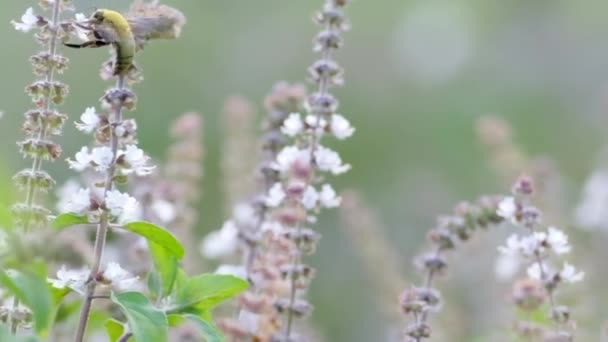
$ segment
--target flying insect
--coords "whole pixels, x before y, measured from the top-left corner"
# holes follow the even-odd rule
[[[80,35],[89,40],[79,44],[64,43],[65,46],[73,48],[96,48],[106,46],[112,46],[114,53],[114,57],[112,61],[112,76],[124,76],[134,67],[133,63],[136,52],[142,49],[147,41],[154,39],[172,39],[178,37],[185,22],[185,16],[178,10],[165,5],[161,5],[156,1],[148,3],[137,0],[126,14],[108,9],[99,9],[94,12],[89,19],[76,23],[75,27],[85,33]]]

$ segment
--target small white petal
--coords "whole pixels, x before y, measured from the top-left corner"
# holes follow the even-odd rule
[[[79,270],[68,270],[64,264],[57,272],[57,279],[50,278],[47,280],[51,283],[53,287],[61,289],[68,287],[76,292],[81,293],[79,294],[84,295],[85,285],[90,275],[90,271],[86,267]]]
[[[281,130],[284,134],[288,136],[293,137],[301,133],[303,129],[304,125],[302,121],[300,113],[291,113],[284,121]]]
[[[515,215],[517,212],[517,205],[514,198],[512,197],[506,197],[499,203],[497,211],[497,215],[502,217],[507,220],[513,221],[515,219]]]
[[[139,219],[141,215],[141,208],[138,203],[136,199],[132,197],[127,194],[114,189],[110,191],[106,194],[105,202],[106,206],[112,215],[117,218],[119,223],[126,223],[135,220]]]
[[[319,195],[319,199],[320,203],[323,207],[330,208],[338,207],[341,203],[341,197],[337,195],[334,189],[328,184],[324,184]]]
[[[69,165],[70,168],[75,170],[78,171],[82,171],[89,167],[91,162],[92,162],[92,157],[87,146],[83,146],[80,151],[75,154],[75,160],[68,159],[67,161]]]
[[[330,127],[332,133],[336,138],[341,139],[345,139],[349,137],[353,134],[355,130],[350,124],[350,122],[341,115],[337,114],[332,115]]]
[[[104,279],[111,282],[112,287],[120,291],[126,291],[135,290],[139,289],[138,277],[133,276],[132,274],[122,268],[118,263],[114,262],[110,262],[107,266],[103,274]]]
[[[220,230],[209,233],[205,238],[201,246],[201,254],[208,258],[213,259],[233,254],[235,252],[238,245],[238,230],[232,221],[226,221]]]
[[[85,112],[81,114],[80,118],[81,122],[76,122],[77,129],[85,133],[90,133],[94,131],[97,127],[101,120],[97,114],[94,107],[87,107]]]
[[[227,275],[232,275],[239,278],[246,279],[247,275],[245,267],[241,265],[222,264],[216,269],[214,273],[216,274]]]
[[[582,272],[577,272],[577,271],[574,266],[570,265],[569,263],[565,262],[562,270],[559,275],[560,275],[560,278],[567,282],[572,283],[579,282],[583,280],[586,273]]]
[[[285,198],[286,196],[281,183],[277,182],[270,188],[267,195],[264,200],[267,206],[272,207],[276,207],[280,205]]]
[[[114,156],[111,148],[106,146],[101,147],[97,147],[92,149],[91,155],[91,159],[95,166],[95,170],[99,172],[103,172],[107,170],[113,164]]]
[[[553,251],[557,254],[564,254],[570,252],[571,248],[569,244],[567,235],[560,230],[554,227],[548,227],[547,243]]]
[[[11,21],[17,31],[28,32],[35,27],[36,27],[38,21],[38,17],[34,14],[32,6],[31,8],[30,6],[22,16],[21,18],[21,22]]]
[[[343,164],[341,159],[338,153],[328,148],[319,145],[314,153],[315,159],[316,164],[321,171],[328,171],[335,175],[341,174],[349,170],[351,166],[347,164]]]
[[[301,200],[302,204],[306,209],[310,210],[316,207],[317,202],[319,198],[319,195],[317,191],[312,186],[308,186],[304,192]]]

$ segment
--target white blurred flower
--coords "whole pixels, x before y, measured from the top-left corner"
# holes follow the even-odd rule
[[[259,329],[260,314],[255,313],[247,310],[240,310],[238,317],[239,325],[247,331],[251,333],[251,334],[255,334]]]
[[[49,278],[47,279],[55,288],[62,289],[67,287],[80,294],[84,296],[85,289],[85,285],[90,275],[90,271],[87,267],[76,270],[68,270],[65,265],[62,265],[60,269],[57,272],[57,279]]]
[[[149,159],[149,157],[145,155],[144,151],[140,149],[135,145],[127,145],[125,148],[123,156],[124,156],[124,160],[128,165],[128,167],[122,169],[124,174],[129,174],[134,173],[139,176],[143,176],[151,174],[155,167],[156,166],[152,166],[146,165]]]
[[[542,245],[547,246],[557,254],[564,254],[570,252],[571,248],[568,242],[568,238],[566,234],[565,234],[560,230],[554,227],[548,227],[548,233],[546,239]]]
[[[81,188],[79,183],[73,179],[69,179],[55,191],[56,196],[57,198],[57,202],[56,207],[58,212],[63,213],[69,211],[70,202],[73,196],[78,193]]]
[[[238,229],[232,221],[226,221],[220,230],[214,231],[208,234],[204,239],[201,246],[201,254],[206,257],[212,259],[230,255],[234,253],[238,245]]]
[[[86,214],[91,205],[91,201],[90,190],[87,188],[80,188],[69,197],[63,206],[62,212],[69,212],[82,215]]]
[[[90,31],[84,29],[79,25],[72,25],[78,38],[83,41],[87,41],[91,39],[90,38],[89,35]],[[84,24],[89,19],[85,14],[81,13],[76,13],[75,15],[76,23],[80,24]]]
[[[303,164],[310,164],[310,154],[309,150],[305,149],[300,150],[297,146],[285,146],[279,153],[276,158],[276,161],[272,164],[272,168],[283,173],[289,171],[293,164],[297,161]]]
[[[233,216],[235,223],[239,226],[252,226],[258,223],[259,219],[254,208],[251,204],[247,203],[240,203],[235,205],[233,211]]]
[[[130,196],[126,193],[122,193],[115,189],[110,191],[106,195],[105,202],[106,206],[112,215],[118,219],[119,223],[126,223],[135,220],[139,218],[141,209],[140,210],[139,204],[136,199]]]
[[[335,175],[341,174],[346,172],[352,167],[347,164],[343,164],[341,159],[338,153],[328,148],[319,145],[314,153],[315,160],[317,165],[320,170],[324,171],[328,171]]]
[[[316,207],[317,202],[319,198],[319,195],[315,189],[311,186],[308,186],[302,195],[301,204],[308,210],[310,210]]]
[[[499,204],[498,203],[497,215],[515,224],[517,223],[516,214],[518,210],[517,205],[513,197],[506,197],[501,200]]]
[[[575,215],[575,219],[580,226],[587,229],[608,228],[608,210],[605,209],[608,207],[608,173],[602,170],[598,170],[593,173],[586,182],[583,191],[583,197],[576,210]]]
[[[521,260],[517,254],[500,254],[496,260],[494,269],[496,278],[503,281],[511,279],[518,271],[521,264]]]
[[[339,114],[334,114],[331,118],[331,123],[330,128],[332,133],[336,138],[341,139],[345,139],[349,137],[354,133],[355,129],[351,125],[349,121]]]
[[[172,203],[161,199],[157,199],[152,203],[151,208],[159,219],[164,223],[168,223],[174,220],[177,215],[175,207]]]
[[[227,275],[232,275],[239,278],[246,279],[247,275],[245,267],[242,265],[222,264],[216,269],[214,273],[216,274]]]
[[[542,276],[544,272],[545,277],[546,277],[553,272],[552,271],[546,263],[540,263],[536,262],[532,264],[527,268],[527,274],[530,278],[543,281]]]
[[[122,268],[118,263],[114,262],[110,262],[103,273],[103,279],[111,284],[112,287],[119,291],[124,291],[137,290],[141,287],[139,283],[138,278]]]
[[[499,246],[498,249],[502,254],[509,255],[516,255],[520,253],[520,242],[519,238],[516,234],[512,234],[507,238],[505,246]]]
[[[310,127],[313,128],[317,128],[317,131],[323,131],[327,125],[327,121],[321,117],[316,115],[307,115],[305,119],[306,124]]]
[[[583,272],[577,272],[577,271],[574,266],[566,262],[565,262],[563,267],[559,274],[560,278],[565,281],[569,283],[573,283],[582,281],[584,278],[585,273]]]
[[[265,204],[270,207],[275,207],[279,206],[286,196],[281,183],[277,182],[270,188],[267,195],[264,200]]]
[[[75,160],[67,159],[68,165],[69,163],[69,168],[73,169],[77,171],[82,171],[86,169],[90,164],[92,160],[92,157],[87,146],[83,146],[80,151],[75,154]]]
[[[35,15],[32,7],[29,7],[26,11],[22,16],[21,18],[21,22],[11,21],[16,30],[24,32],[28,32],[32,29],[36,27],[38,22],[38,16]]]
[[[288,136],[293,137],[301,133],[303,129],[304,125],[302,121],[300,113],[291,113],[284,121],[281,130],[284,134]]]
[[[114,156],[111,148],[106,146],[102,146],[100,147],[96,147],[92,149],[91,155],[91,159],[95,166],[95,170],[99,172],[103,172],[110,168],[114,159]]]
[[[266,220],[262,223],[261,230],[263,232],[270,232],[274,234],[274,235],[278,235],[284,231],[285,229],[279,222],[272,220]]]
[[[331,208],[338,207],[341,203],[341,197],[337,195],[335,191],[330,184],[324,184],[319,195],[319,200],[321,205],[326,208]]]
[[[75,124],[77,129],[85,133],[90,133],[94,131],[97,127],[101,120],[96,112],[95,107],[87,107],[85,112],[81,114],[80,118],[81,122],[76,122]]]

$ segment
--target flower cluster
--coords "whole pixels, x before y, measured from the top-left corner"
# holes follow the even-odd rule
[[[428,239],[432,246],[431,250],[423,253],[416,260],[416,264],[424,273],[424,283],[420,286],[414,286],[404,291],[400,297],[400,304],[404,314],[412,317],[412,321],[406,327],[404,333],[407,341],[414,341],[418,342],[431,337],[432,328],[427,322],[429,313],[437,311],[441,308],[441,293],[433,287],[433,282],[436,277],[443,274],[447,271],[448,264],[444,254],[448,251],[456,249],[462,243],[470,239],[477,230],[484,230],[503,222],[504,218],[498,215],[499,197],[481,197],[476,203],[463,202],[456,207],[452,215],[443,216],[438,219],[437,226],[429,232]]]
[[[527,265],[526,276],[515,283],[513,289],[513,299],[517,307],[525,311],[535,311],[541,308],[542,304],[548,302],[550,306],[550,316],[556,323],[554,328],[537,327],[533,333],[543,335],[546,341],[550,336],[561,336],[564,341],[573,339],[573,332],[575,325],[571,317],[569,307],[558,305],[555,296],[556,289],[563,283],[575,283],[583,280],[585,274],[579,271],[567,261],[560,262],[561,266],[556,267],[557,257],[570,253],[571,249],[567,236],[563,231],[551,226],[543,230],[541,224],[541,211],[529,203],[534,191],[532,180],[526,177],[520,177],[513,187],[511,196],[502,199],[497,210],[497,214],[513,225],[525,228],[526,233],[522,235],[512,234],[507,240],[505,245],[498,248],[502,255],[499,264],[507,270],[502,270],[498,273],[504,276],[514,275],[522,264]],[[518,329],[518,333],[525,337],[530,337],[530,329]],[[525,324],[519,324],[515,326],[525,326]]]

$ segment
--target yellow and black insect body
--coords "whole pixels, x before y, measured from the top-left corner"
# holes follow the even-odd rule
[[[92,40],[79,44],[63,44],[69,47],[75,48],[112,46],[114,50],[114,59],[112,63],[112,72],[114,76],[125,75],[131,70],[136,52],[141,49],[148,40],[155,39],[172,39],[178,37],[185,22],[185,18],[181,12],[168,6],[160,5],[156,2],[148,3],[137,0],[126,15],[116,11],[107,9],[99,9],[83,24],[76,24],[79,28],[88,32]]]

